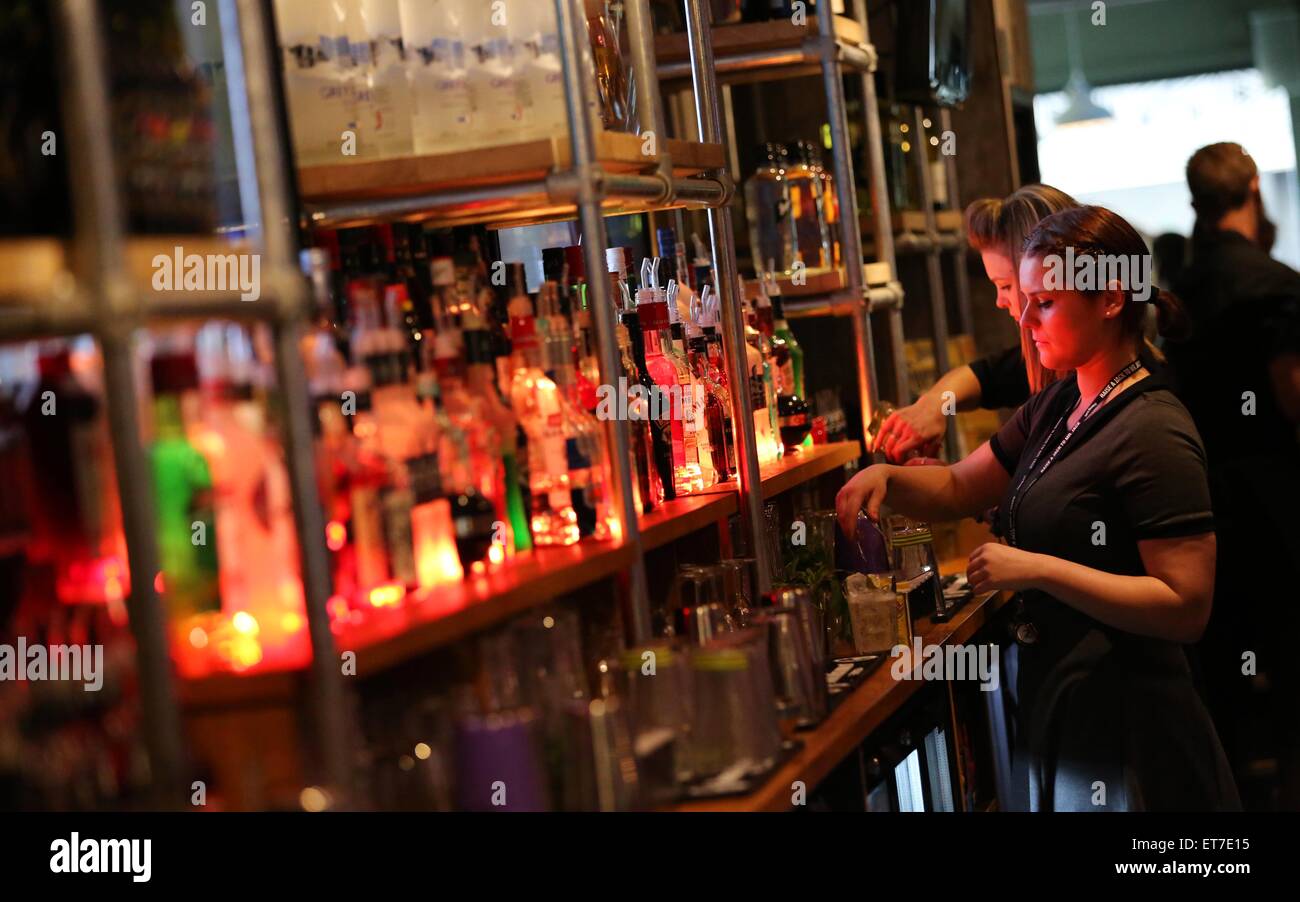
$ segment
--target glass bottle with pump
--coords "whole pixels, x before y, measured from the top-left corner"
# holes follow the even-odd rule
[[[760,148],[758,168],[746,183],[744,189],[747,221],[749,226],[750,250],[756,270],[770,260],[778,273],[790,272],[795,258],[794,234],[790,183],[787,176],[783,151],[779,144],[767,143]]]

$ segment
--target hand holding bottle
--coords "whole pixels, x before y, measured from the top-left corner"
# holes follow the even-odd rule
[[[851,539],[855,537],[859,510],[864,510],[873,521],[879,521],[879,510],[886,498],[889,479],[892,468],[888,465],[872,465],[858,472],[841,488],[836,497],[836,513],[841,528],[845,535]]]
[[[884,453],[889,462],[901,463],[913,456],[936,457],[947,427],[947,418],[943,415],[940,406],[927,397],[923,396],[916,403],[900,409],[889,415],[872,441],[871,451]]]

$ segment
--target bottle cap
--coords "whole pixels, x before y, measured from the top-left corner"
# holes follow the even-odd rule
[[[197,388],[199,381],[195,353],[186,351],[165,353],[154,356],[151,362],[151,380],[155,394],[176,393]]]
[[[624,275],[627,267],[626,262],[627,258],[625,249],[621,247],[610,247],[606,249],[606,263],[608,272]]]
[[[562,281],[566,260],[566,248],[543,248],[542,253],[542,261],[543,273],[546,280],[558,282]]]
[[[570,281],[586,281],[585,259],[584,248],[580,245],[576,245],[565,248],[565,257]]]

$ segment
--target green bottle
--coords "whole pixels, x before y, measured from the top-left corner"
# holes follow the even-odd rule
[[[155,356],[151,364],[154,399],[155,438],[151,450],[157,537],[166,603],[174,618],[221,610],[214,508],[214,483],[207,460],[187,439],[182,413],[182,394],[196,389],[199,381],[193,353],[166,353]]]

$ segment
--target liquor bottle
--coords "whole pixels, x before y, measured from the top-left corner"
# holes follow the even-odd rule
[[[121,605],[128,590],[125,545],[111,451],[102,402],[74,375],[70,350],[62,344],[43,348],[39,358],[39,378],[29,396],[19,405],[33,468],[32,479],[23,481],[32,534],[25,551],[30,565],[52,576],[53,595],[64,604],[102,603]]]
[[[604,447],[600,428],[594,417],[581,407],[573,362],[573,338],[568,322],[560,309],[555,283],[548,281],[542,285],[539,295],[539,335],[544,344],[543,351],[546,375],[553,380],[559,389],[570,490],[580,534],[602,540],[610,536],[610,513],[604,481],[606,471]]]
[[[834,176],[824,165],[820,150],[815,143],[807,142],[806,147],[810,164],[820,184],[820,208],[825,241],[830,250],[829,258],[833,267],[837,268],[842,265],[842,251],[839,234],[840,211]]]
[[[520,420],[528,442],[528,475],[530,494],[530,530],[536,547],[575,544],[579,538],[577,519],[570,494],[560,394],[556,384],[542,372],[537,326],[530,301],[523,295],[511,300],[511,336],[512,346],[510,396],[511,404]]]
[[[754,418],[756,442],[760,463],[769,463],[779,458],[780,454],[776,439],[776,425],[774,413],[776,402],[770,357],[763,333],[757,327],[757,316],[752,306],[750,307],[745,326],[746,349],[750,402]],[[743,297],[743,285],[740,289]]]
[[[608,248],[606,252],[607,268],[609,272],[611,291],[618,317],[615,328],[623,385],[618,387],[622,397],[616,395],[610,398],[611,403],[626,402],[630,439],[630,449],[637,481],[637,491],[642,513],[648,513],[662,502],[663,489],[656,463],[655,441],[652,432],[648,398],[641,393],[646,389],[636,361],[637,356],[633,348],[633,331],[639,336],[639,325],[634,322],[631,329],[624,320],[624,316],[637,317],[625,277],[625,253],[623,248]]]
[[[347,51],[347,41],[336,13],[339,7],[306,0],[275,0],[289,116],[296,160],[299,166],[345,163],[357,158],[342,154],[344,133],[356,131],[356,87],[351,75],[351,58]]]
[[[774,336],[781,339],[788,354],[788,361],[782,374],[782,384],[789,387],[785,393],[794,395],[806,399],[804,375],[804,354],[784,315],[783,304],[778,290],[769,297],[773,316]]]
[[[154,437],[150,450],[154,485],[157,538],[164,596],[175,618],[220,611],[218,550],[214,516],[213,481],[209,463],[187,437],[182,398],[198,389],[198,375],[194,355],[191,351],[157,353],[151,361],[153,391]]]
[[[699,323],[691,323],[688,327],[688,347],[693,374],[698,382],[705,388],[702,397],[702,418],[707,436],[709,459],[715,482],[726,482],[735,477],[736,463],[729,393],[714,377],[709,357],[708,341]]]
[[[217,652],[238,669],[259,663],[278,664],[301,659],[308,650],[305,631],[305,601],[297,568],[297,547],[287,470],[267,428],[264,403],[256,384],[260,376],[253,353],[251,338],[241,327],[213,323],[199,331],[200,364],[205,400],[203,420],[190,428],[191,439],[210,463],[215,485],[214,504],[223,614],[231,617],[242,612],[253,620],[242,620],[245,639]]]
[[[497,444],[497,454],[500,460],[500,492],[496,499],[498,518],[507,524],[506,547],[502,549],[503,555],[532,548],[529,530],[527,507],[520,482],[516,440],[519,430],[518,421],[513,412],[503,403],[496,387],[495,358],[491,335],[475,312],[467,317],[463,337],[467,367],[466,390],[478,400],[478,408],[485,421],[491,425]]]
[[[359,54],[364,70],[365,90],[360,99],[359,108],[361,132],[358,136],[358,155],[371,159],[387,159],[409,155],[413,152],[412,129],[413,104],[402,35],[398,0],[360,0],[359,16],[362,28]]]
[[[597,354],[597,340],[587,295],[586,270],[582,246],[572,246],[565,249],[568,274],[570,284],[571,310],[574,332],[574,361],[576,369],[579,403],[587,411],[594,414],[598,403],[597,388],[601,383],[600,369]]]
[[[664,336],[669,334],[668,306],[665,293],[658,287],[654,271],[658,263],[647,259],[643,261],[641,285],[636,294],[637,310],[644,348],[645,368],[654,385],[650,398],[651,407],[656,417],[667,414],[671,439],[672,468],[669,480],[674,487],[675,496],[683,491],[683,477],[686,472],[686,463],[682,403],[682,391],[678,369],[672,359],[665,355]]]
[[[464,40],[467,31],[463,4],[458,0],[401,0],[400,7],[402,33],[407,52],[407,63],[412,95],[412,133],[413,151],[417,154],[445,154],[472,147],[474,130],[473,105],[468,79],[471,52]]]
[[[596,77],[597,95],[602,123],[606,129],[618,131],[636,130],[637,123],[633,83],[622,55],[617,18],[614,14],[616,5],[604,0],[584,0],[590,43],[589,48],[583,47],[584,56],[590,50]]]
[[[553,3],[516,3],[509,9],[509,28],[518,66],[523,123],[516,140],[547,139],[568,132],[568,116],[557,22]]]
[[[457,3],[465,17],[468,39],[473,57],[467,77],[475,115],[473,125],[474,147],[504,145],[518,141],[518,132],[523,122],[523,109],[520,99],[518,62],[507,29],[500,24],[497,8],[480,0],[443,0]]]
[[[781,273],[789,272],[795,259],[795,253],[790,184],[787,177],[783,148],[773,142],[760,146],[759,165],[744,187],[747,221],[749,226],[750,252],[756,271],[766,265]]]
[[[823,182],[811,165],[810,144],[800,140],[796,145],[795,157],[787,162],[787,179],[789,184],[796,259],[808,269],[826,269],[829,265],[829,237],[827,233],[822,205]]]

